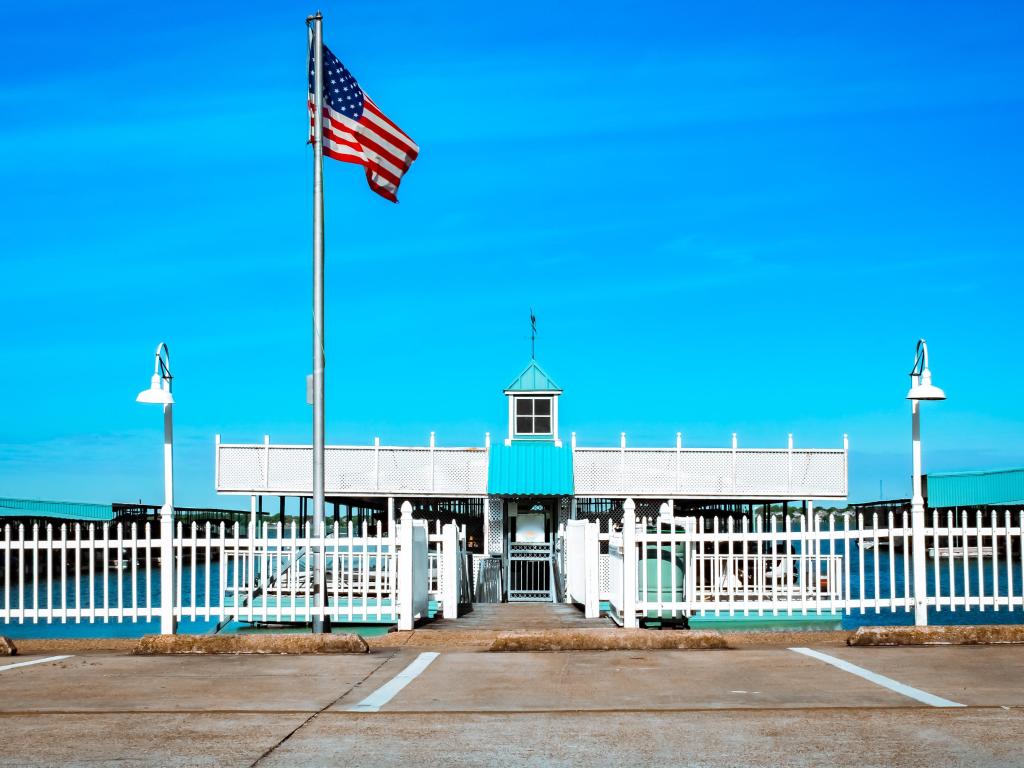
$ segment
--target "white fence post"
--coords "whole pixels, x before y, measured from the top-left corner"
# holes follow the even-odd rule
[[[600,555],[599,526],[597,522],[587,522],[584,530],[585,582],[585,618],[597,618],[600,614]]]
[[[926,526],[924,505],[916,499],[911,511],[912,543],[913,590],[915,613],[915,626],[928,626],[927,587],[927,571],[925,526]],[[981,549],[981,538],[979,534],[978,540],[979,556]],[[967,545],[965,538],[964,542],[965,550]]]
[[[443,587],[442,598],[443,618],[448,619],[458,618],[461,557],[460,559],[458,529],[455,523],[448,523],[442,527],[441,556],[441,565],[443,572],[441,580]]]
[[[623,505],[623,522],[622,537],[623,547],[622,570],[623,589],[622,606],[622,619],[624,628],[636,628],[638,625],[636,613],[637,589],[637,557],[635,503],[632,498],[627,498]]]
[[[401,506],[401,515],[398,530],[398,591],[397,595],[399,619],[398,624],[398,630],[412,630],[414,625],[414,600],[413,567],[414,555],[413,551],[414,541],[412,506],[409,501],[404,501]]]
[[[177,626],[175,615],[175,573],[173,541],[174,526],[173,521],[173,509],[166,504],[161,508],[160,519],[160,630],[161,634],[175,634]],[[90,590],[94,588],[91,578],[88,586]],[[89,557],[94,557],[94,553],[90,550]]]

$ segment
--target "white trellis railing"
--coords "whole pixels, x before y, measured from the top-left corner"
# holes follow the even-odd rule
[[[395,623],[404,630],[428,613],[428,537],[426,525],[411,518],[411,505],[404,504],[400,524],[393,531],[366,524],[338,526],[317,537],[309,527],[270,525],[258,533],[233,524],[177,526],[171,533],[171,563],[160,561],[161,541],[155,524],[21,525],[0,527],[0,623],[48,622],[143,621],[161,618],[257,622],[308,622],[318,616],[344,623]],[[453,524],[443,528],[444,550],[454,552],[443,572],[453,591],[447,602],[455,606],[464,599],[465,545]],[[172,595],[161,594],[161,570],[171,568]],[[313,577],[320,558],[322,577],[318,584]]]
[[[753,528],[747,518],[736,524],[713,517],[636,519],[633,502],[627,499],[621,532],[602,531],[598,522],[570,521],[566,537],[569,599],[588,608],[595,599],[608,601],[611,615],[627,627],[646,620],[702,616],[804,616],[847,613],[914,612],[919,603],[937,610],[1024,609],[1024,509],[958,515],[934,513],[921,539],[928,546],[915,552],[912,516],[907,513],[865,516],[800,514],[758,521]],[[914,557],[926,560],[925,581],[914,583]],[[607,585],[602,583],[601,561],[607,557]],[[597,561],[598,569],[588,572],[587,563]],[[607,556],[600,551],[607,537]]]

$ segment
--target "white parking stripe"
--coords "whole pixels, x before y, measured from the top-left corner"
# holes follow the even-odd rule
[[[57,656],[49,657],[34,660],[16,663],[0,666],[0,672],[16,668],[29,666],[47,662],[51,662],[71,658],[71,655],[61,655]]]
[[[900,694],[934,707],[963,707],[967,705],[951,701],[915,688],[830,655],[804,647],[795,647],[790,650],[819,660]]]
[[[349,707],[347,711],[360,712],[377,712],[414,679],[426,669],[433,660],[440,655],[435,652],[423,652],[415,660],[393,678],[359,703]]]

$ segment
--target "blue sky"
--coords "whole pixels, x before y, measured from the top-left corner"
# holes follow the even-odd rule
[[[849,432],[851,500],[906,494],[909,487],[909,408],[904,398],[916,338],[929,339],[935,380],[951,399],[925,408],[925,467],[934,470],[1024,465],[1020,303],[1024,210],[1024,9],[1017,3],[542,3],[324,3],[326,41],[379,105],[422,146],[395,207],[369,192],[357,167],[326,162],[328,440],[335,443],[423,443],[432,429],[442,445],[474,445],[504,429],[503,387],[529,360],[528,308],[539,317],[538,359],[563,387],[562,425],[587,445],[612,444],[623,429],[634,445],[670,445],[679,429],[689,445],[725,446],[735,430],[742,446],[782,446],[791,431],[799,447],[833,447]],[[310,367],[310,153],[306,138],[304,12],[291,4],[252,2],[217,16],[207,3],[135,4],[68,2],[6,7],[0,33],[0,250],[4,285],[0,329],[0,495],[103,501],[161,499],[160,412],[133,402],[151,372],[153,347],[165,339],[174,353],[178,503],[238,505],[213,493],[213,441],[310,440],[304,378]]]

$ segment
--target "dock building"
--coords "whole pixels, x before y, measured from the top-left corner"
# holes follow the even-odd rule
[[[417,518],[465,524],[476,575],[482,570],[494,576],[501,599],[512,601],[555,599],[549,567],[558,529],[571,519],[620,520],[625,498],[636,499],[638,514],[655,517],[666,503],[672,515],[734,516],[754,520],[775,505],[812,505],[815,500],[845,500],[848,486],[848,446],[844,435],[841,448],[795,448],[791,437],[784,448],[739,448],[734,434],[730,448],[685,447],[678,432],[673,446],[630,447],[623,432],[618,446],[584,446],[560,424],[559,403],[564,392],[533,358],[505,388],[507,430],[503,439],[493,440],[488,433],[480,446],[450,447],[437,445],[433,433],[425,446],[387,446],[376,439],[369,445],[327,445],[325,461],[325,488],[328,518],[356,513],[393,525],[396,507],[409,500]],[[215,481],[217,493],[250,496],[253,514],[264,511],[265,497],[277,497],[282,521],[287,497],[297,497],[303,510],[312,496],[312,446],[275,444],[267,436],[261,444],[229,443],[216,436]]]

